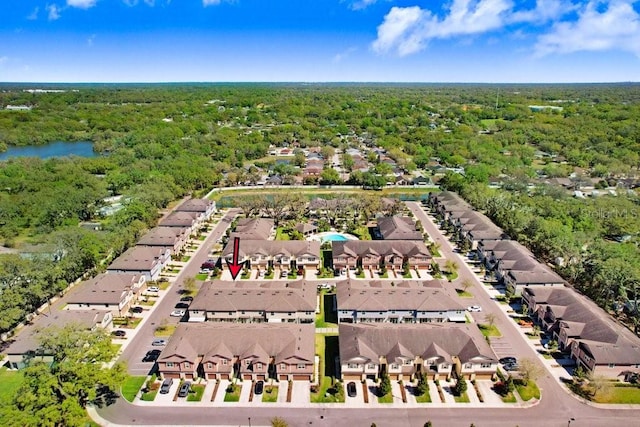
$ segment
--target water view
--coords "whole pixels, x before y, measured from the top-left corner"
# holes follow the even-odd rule
[[[55,157],[75,156],[82,157],[95,157],[96,153],[93,150],[93,143],[89,141],[73,142],[66,142],[58,141],[46,145],[28,146],[14,146],[8,147],[7,151],[0,153],[0,161],[8,160],[9,158],[20,157],[37,157],[44,159]]]

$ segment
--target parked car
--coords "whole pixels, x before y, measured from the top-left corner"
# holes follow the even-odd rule
[[[156,349],[148,351],[147,352],[144,357],[143,356],[142,362],[155,362],[161,353],[161,351]]]
[[[151,292],[156,293],[160,291],[159,287],[155,286],[152,286],[147,288],[147,292]]]
[[[186,381],[182,383],[179,389],[178,396],[179,397],[186,397],[188,394],[190,390],[191,383],[188,381]]]
[[[173,383],[173,379],[171,378],[166,378],[162,383],[160,390],[161,395],[162,394],[166,394],[169,393],[171,386]]]
[[[505,371],[517,371],[519,370],[519,366],[515,363],[508,363],[502,366]]]
[[[260,380],[255,383],[254,389],[254,393],[255,395],[259,395],[262,394],[264,385],[264,382]]]
[[[187,302],[191,302],[193,301],[193,297],[191,296],[184,296],[180,298],[180,301]]]
[[[116,337],[125,337],[126,335],[126,331],[122,330],[115,330],[111,332],[112,335]]]
[[[175,305],[175,309],[187,309],[189,308],[189,304],[184,302],[180,302]]]
[[[517,364],[517,360],[515,357],[509,356],[508,357],[504,357],[499,359],[500,364],[504,365],[509,364]]]
[[[164,339],[154,339],[152,342],[152,346],[162,346],[166,345],[167,341]]]
[[[139,306],[135,306],[130,309],[130,311],[133,313],[138,313],[138,314],[143,312],[143,307]]]
[[[349,397],[355,397],[357,394],[357,390],[355,382],[349,382],[347,385],[347,393]]]
[[[474,305],[467,307],[467,311],[472,312],[481,312],[482,310],[482,308],[478,305]]]
[[[185,309],[175,309],[177,310],[173,310],[170,315],[172,317],[182,317],[185,315],[186,311]]]
[[[282,270],[280,276],[282,278],[286,278],[288,275],[288,271],[284,270]]]

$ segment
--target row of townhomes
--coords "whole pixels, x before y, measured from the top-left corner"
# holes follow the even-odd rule
[[[560,349],[570,352],[571,358],[586,371],[609,378],[616,379],[630,372],[640,372],[640,339],[630,331],[616,323],[607,313],[586,297],[569,288],[557,287],[550,288],[526,287],[522,293],[523,300],[532,316],[539,322],[544,330],[551,334],[558,343]]]
[[[408,380],[423,372],[433,379],[460,377],[469,379],[489,378],[495,375],[498,361],[476,326],[466,324],[465,309],[441,280],[371,280],[350,278],[337,281],[333,307],[338,317],[340,366],[343,379],[376,379],[385,374],[391,378]],[[317,303],[317,282],[306,280],[279,280],[269,279],[227,281],[217,280],[205,283],[188,309],[188,321],[181,323],[158,359],[159,373],[165,377],[236,378],[258,380],[266,378],[313,381],[315,318]],[[380,240],[364,241],[352,240],[331,242],[334,269],[379,268],[402,269],[406,264],[411,268],[428,269],[432,258],[415,223],[410,218],[395,216],[378,219],[376,227]],[[275,241],[274,222],[270,219],[239,219],[223,252],[223,258],[231,261],[234,237],[240,237],[239,262],[245,262],[248,268],[262,271],[269,268],[293,269],[298,268],[317,269],[321,263],[320,242],[312,240],[315,225],[300,226],[298,230],[310,239],[302,241]],[[326,207],[316,199],[313,210]]]
[[[516,241],[512,240],[486,216],[476,211],[456,193],[446,191],[441,193],[431,195],[428,202],[436,215],[446,226],[451,227],[461,241],[466,241],[467,246],[476,251],[479,259],[485,266],[488,272],[492,272],[499,281],[503,282],[509,295],[520,296],[524,287],[529,286],[564,286],[566,282],[548,266],[538,261],[530,251]]]
[[[25,359],[37,355],[46,360],[51,359],[46,355],[39,354],[37,338],[41,330],[51,326],[61,327],[73,321],[88,329],[103,328],[111,330],[113,317],[125,317],[129,310],[141,297],[149,282],[157,280],[162,270],[170,260],[172,255],[179,253],[189,241],[189,239],[215,211],[215,202],[202,199],[189,199],[178,206],[166,219],[179,214],[186,214],[191,220],[174,225],[162,225],[165,220],[160,221],[160,225],[141,237],[137,244],[118,257],[107,267],[106,272],[78,284],[63,298],[64,306],[62,310],[52,309],[41,314],[18,334],[7,350],[10,367],[19,368],[24,366]]]
[[[518,242],[511,240],[485,216],[477,212],[454,192],[432,194],[428,202],[436,216],[446,225],[452,228],[460,239],[466,239],[469,247],[475,249],[479,260],[505,286],[508,295],[522,297],[523,302],[544,331],[548,332],[558,343],[560,349],[569,353],[575,362],[589,372],[612,378],[616,378],[628,372],[640,372],[640,339],[624,327],[615,322],[613,318],[591,301],[568,286],[565,281],[548,266],[538,261],[530,251]],[[482,230],[482,234],[475,231]]]

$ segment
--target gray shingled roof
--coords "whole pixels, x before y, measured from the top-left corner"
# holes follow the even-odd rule
[[[315,326],[311,324],[275,324],[179,323],[175,331],[158,359],[158,362],[187,360],[192,361],[201,356],[205,360],[216,355],[229,359],[237,356],[244,358],[255,356],[263,363],[269,363],[270,357],[275,357],[275,363],[296,360],[314,362],[315,346]]]
[[[428,358],[438,356],[451,363],[453,356],[458,356],[462,364],[474,360],[496,361],[495,355],[476,326],[471,324],[457,324],[449,323],[435,324],[431,323],[398,325],[392,324],[383,324],[361,323],[359,324],[339,324],[339,338],[340,358],[343,363],[356,358],[363,358],[377,362],[380,357],[386,357],[389,363],[394,362],[399,354],[412,359],[417,356]]]
[[[265,240],[269,238],[274,227],[274,222],[272,219],[258,218],[240,218],[238,221],[234,232],[230,233],[230,240],[232,243],[235,237],[241,238],[243,240]]]
[[[282,255],[295,258],[305,255],[312,255],[318,258],[320,257],[320,249],[321,243],[317,241],[300,241],[292,240],[288,241],[260,240],[251,240],[241,239],[239,246],[239,252],[240,256],[250,256],[253,254],[260,254],[264,256],[271,256]],[[223,258],[233,253],[234,240],[230,240],[223,250]]]
[[[392,286],[392,281],[377,281],[347,280],[337,283],[337,301],[339,310],[356,310],[360,311],[395,310],[437,311],[464,310],[463,306],[451,296],[450,292],[446,290],[438,280],[428,282],[408,281],[402,281],[403,286]]]
[[[144,246],[156,246],[173,247],[180,239],[182,237],[188,236],[188,229],[180,227],[155,227],[141,237],[137,243],[137,245]]]
[[[383,256],[395,255],[400,256],[419,256],[430,257],[431,255],[423,242],[409,241],[391,241],[350,241],[342,242],[336,241],[332,242],[332,249],[334,258],[344,254],[353,257],[361,256],[367,254],[373,254]]]
[[[110,310],[63,310],[53,309],[51,313],[47,312],[40,314],[33,323],[24,327],[18,334],[13,343],[4,351],[8,354],[25,354],[32,351],[36,351],[39,346],[39,336],[41,332],[47,328],[52,327],[62,328],[66,325],[74,323],[81,325],[89,329],[93,328],[103,320],[106,315],[110,313]]]
[[[165,248],[158,248],[143,246],[136,246],[129,249],[113,261],[107,270],[130,270],[135,271],[150,270],[159,262],[159,258],[165,253]]]
[[[201,212],[203,213],[207,211],[214,203],[213,201],[206,199],[190,199],[185,201],[176,208],[175,207],[175,211],[197,212]]]
[[[416,228],[415,222],[409,217],[391,216],[393,217],[382,217],[377,220],[379,230],[385,240],[414,240],[423,241],[423,236]]]
[[[316,296],[317,288],[315,283],[300,280],[291,282],[277,281],[253,282],[241,282],[241,283],[221,281],[205,282],[189,307],[190,310],[215,311],[236,311],[243,310],[254,311],[258,310],[282,312],[315,311],[316,305]]]
[[[95,277],[76,286],[70,293],[67,300],[70,303],[86,303],[97,304],[101,303],[108,304],[119,304],[122,300],[123,296],[135,285],[139,283],[140,275],[136,274],[109,274],[103,273]]]
[[[197,212],[174,211],[166,217],[159,222],[159,226],[168,227],[191,227],[196,220],[198,216]]]

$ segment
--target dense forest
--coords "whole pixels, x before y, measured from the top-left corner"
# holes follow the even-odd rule
[[[464,175],[448,171],[441,181],[447,188],[456,189],[544,260],[554,264],[569,281],[609,309],[618,311],[626,304],[633,319],[639,318],[633,304],[639,277],[637,235],[640,228],[637,192],[627,189],[588,199],[573,198],[566,190],[543,182],[547,178],[601,178],[600,186],[610,188],[637,178],[640,161],[640,85],[303,85],[299,84],[203,85],[47,85],[62,92],[35,92],[35,86],[6,85],[0,88],[0,152],[17,145],[46,144],[53,141],[93,141],[96,158],[14,159],[0,163],[0,241],[7,249],[18,248],[23,254],[0,254],[0,332],[9,330],[32,310],[87,271],[98,270],[133,243],[142,232],[156,223],[158,210],[185,194],[202,195],[215,186],[237,183],[240,177],[275,168],[284,175],[297,173],[291,166],[276,165],[269,153],[271,147],[381,148],[407,173],[415,171],[440,179],[434,166],[464,170]],[[97,214],[108,196],[123,195],[124,209],[104,218]],[[83,221],[100,221],[99,232],[77,226]],[[5,106],[31,107],[17,112]],[[499,178],[501,189],[488,187]],[[382,165],[369,176],[386,172]],[[39,249],[24,257],[30,246]],[[335,179],[328,169],[325,179]]]

